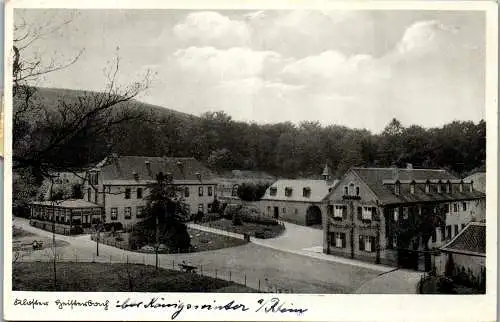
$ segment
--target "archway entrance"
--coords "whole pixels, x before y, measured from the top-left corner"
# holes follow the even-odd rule
[[[322,218],[321,209],[317,206],[313,205],[308,208],[306,214],[306,225],[308,226],[317,225],[321,225],[322,223]]]

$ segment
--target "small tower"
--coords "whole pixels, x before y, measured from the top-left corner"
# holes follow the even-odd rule
[[[322,173],[322,176],[323,180],[328,181],[332,180],[331,179],[330,168],[329,168],[327,163],[326,162],[324,169]]]

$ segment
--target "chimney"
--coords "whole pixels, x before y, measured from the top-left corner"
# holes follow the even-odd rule
[[[148,160],[145,161],[146,168],[148,172],[148,174],[151,178],[152,174],[151,167],[151,162]]]
[[[183,177],[185,179],[184,165],[179,159],[176,164],[177,164],[177,166]]]
[[[139,180],[139,176],[137,172],[135,171],[133,171],[133,174],[134,180],[138,181]]]
[[[200,172],[196,172],[196,176],[199,181],[201,181],[201,173]]]

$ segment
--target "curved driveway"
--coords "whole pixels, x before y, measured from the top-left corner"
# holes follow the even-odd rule
[[[319,259],[249,243],[241,246],[211,251],[183,254],[159,254],[160,267],[177,269],[178,264],[184,261],[191,263],[199,267],[198,272],[203,274],[237,282],[248,286],[262,291],[329,294],[342,293],[354,293],[360,287],[377,278],[381,271],[363,267]],[[126,262],[150,264],[155,264],[155,255],[126,251],[105,245],[99,244],[99,257],[96,256],[96,243],[90,239],[90,235],[70,236],[57,235],[57,239],[69,242],[69,246],[57,248],[57,256],[63,260],[90,262],[94,260],[100,262]],[[14,224],[26,230],[41,236],[52,236],[49,232],[30,226],[27,220],[16,218]],[[24,261],[40,260],[45,261],[50,259],[51,251],[36,251],[26,255]]]

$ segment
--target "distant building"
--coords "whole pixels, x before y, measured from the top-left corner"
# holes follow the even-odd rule
[[[484,172],[478,172],[476,173],[471,175],[465,178],[464,180],[472,182],[474,189],[480,191],[484,193],[486,193],[486,173]]]
[[[421,238],[414,241],[412,245],[403,247],[397,233],[405,228],[411,229],[417,217],[426,214],[434,214],[441,208],[446,213],[444,229],[437,228],[432,234],[428,244],[429,248],[438,247],[458,234],[469,222],[485,220],[485,193],[473,189],[471,181],[461,180],[444,170],[426,169],[414,169],[410,167],[406,169],[390,168],[353,168],[348,171],[325,200],[327,207],[324,223],[324,252],[379,263],[406,265],[416,265],[420,262],[402,258],[402,251],[425,249]]]
[[[199,212],[208,213],[216,197],[217,191],[215,182],[211,172],[200,162],[193,158],[155,157],[135,156],[122,156],[114,155],[107,158],[88,171],[86,180],[83,189],[84,199],[88,201],[103,207],[105,212],[105,223],[120,223],[125,227],[129,227],[144,218],[143,210],[147,204],[148,186],[156,181],[156,176],[160,173],[171,178],[171,183],[176,186],[182,194],[177,197],[181,197],[188,207],[191,214]]]
[[[322,223],[323,211],[324,211],[322,201],[333,188],[337,182],[331,179],[329,166],[325,166],[322,175],[323,180],[299,179],[295,180],[285,179],[278,180],[269,187],[260,202],[260,209],[262,213],[270,217],[302,225],[319,225]]]

